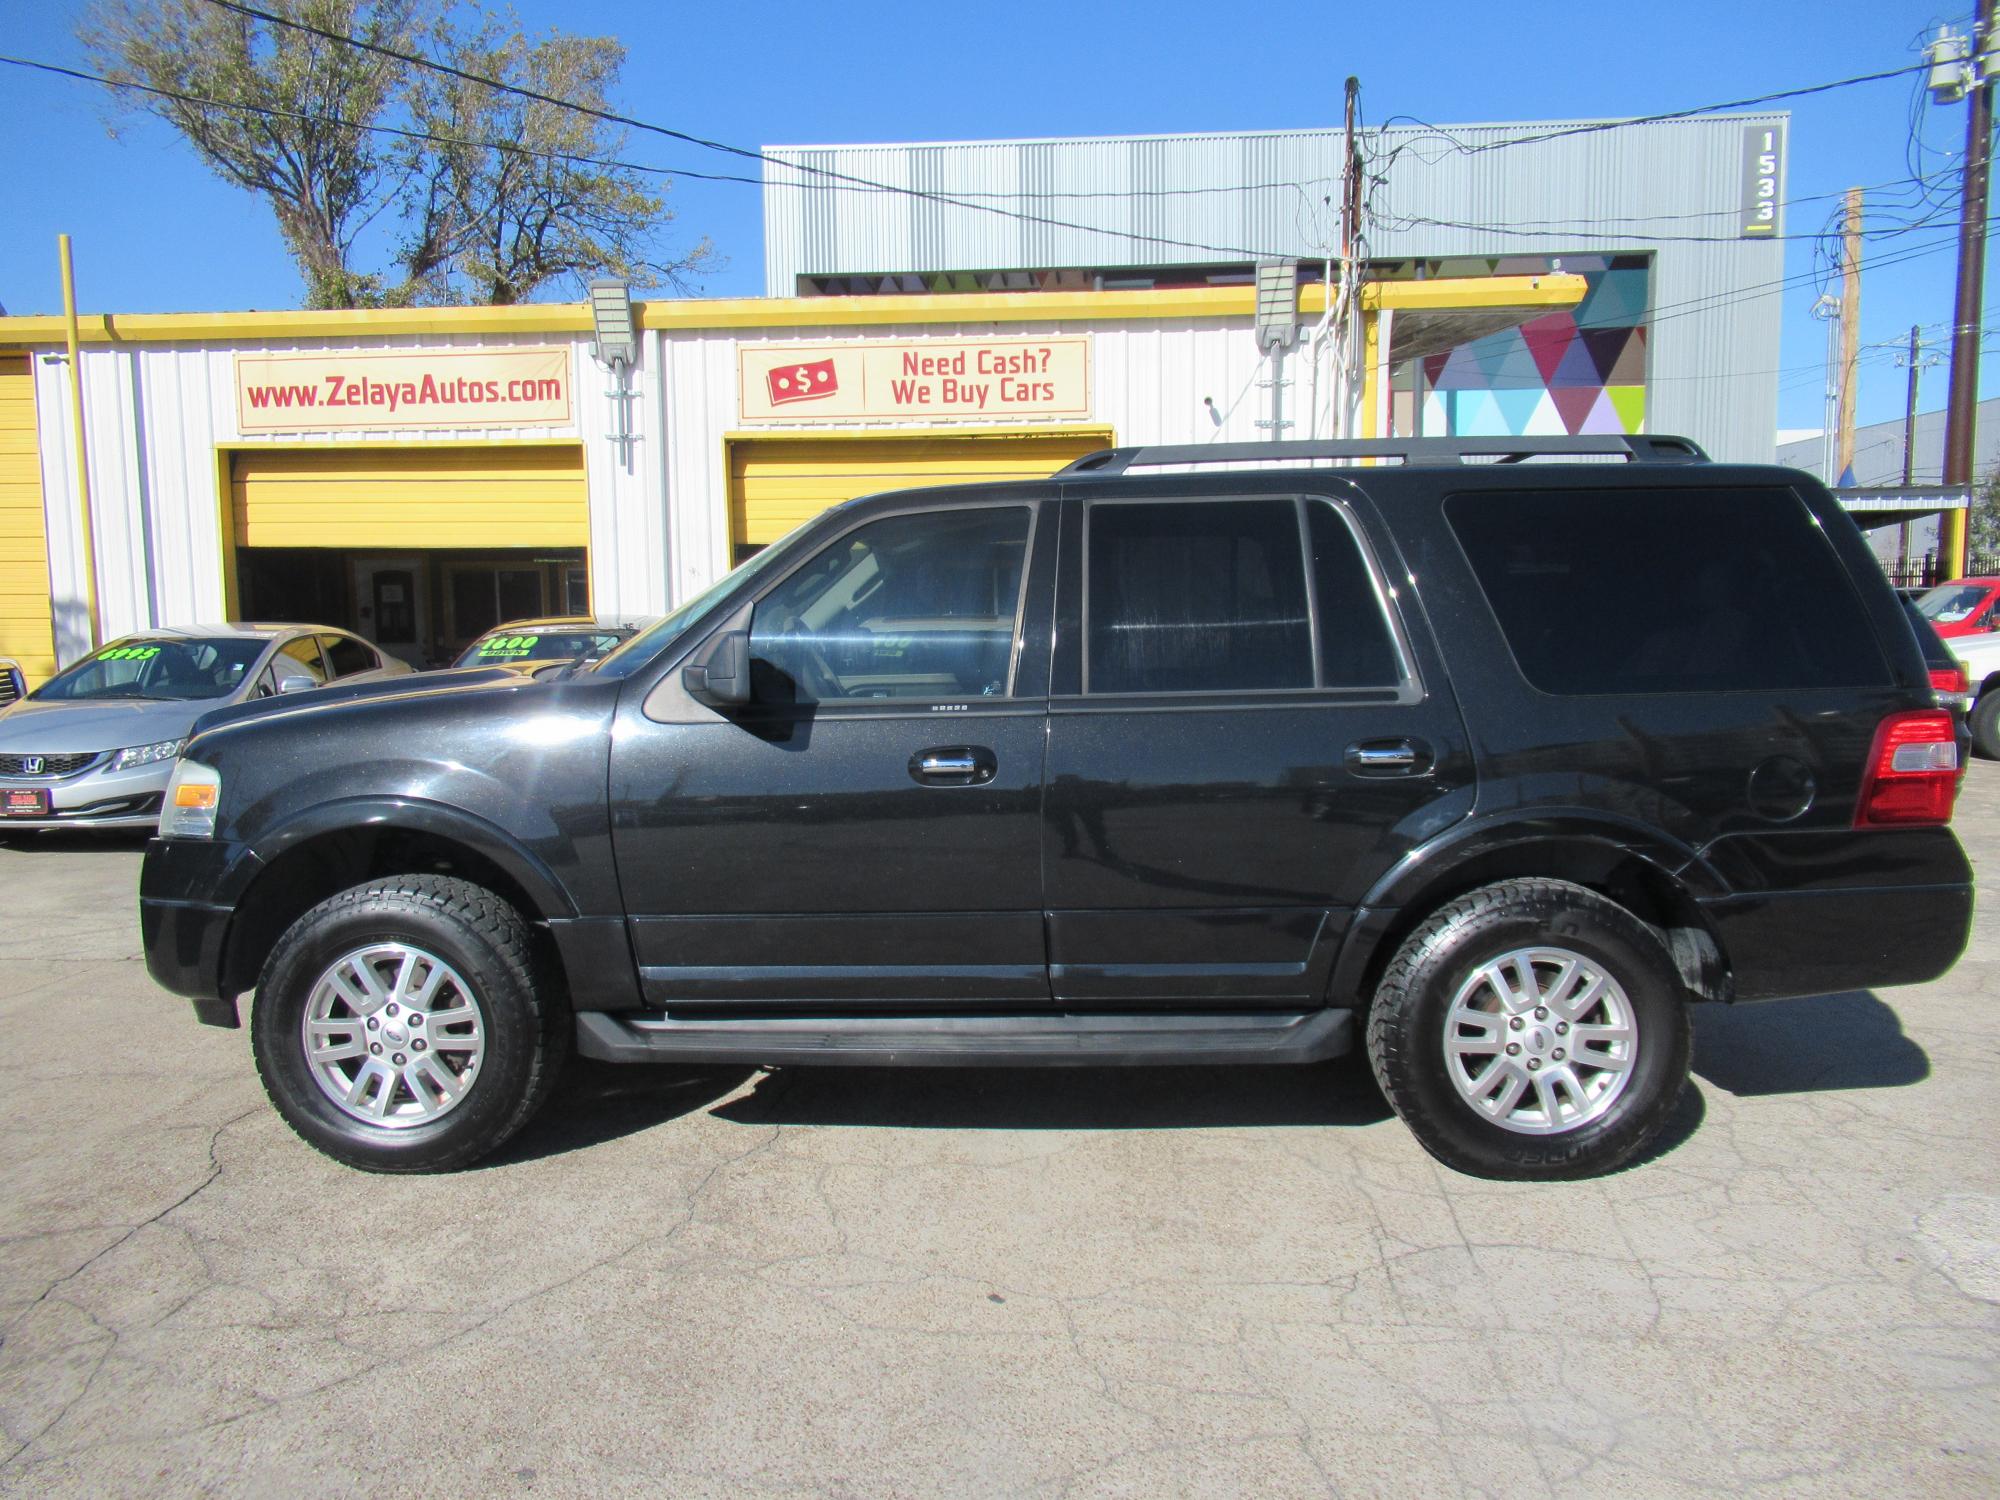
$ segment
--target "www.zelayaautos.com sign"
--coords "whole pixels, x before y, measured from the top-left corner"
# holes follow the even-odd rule
[[[442,351],[393,351],[238,354],[234,361],[239,426],[242,434],[416,428],[480,428],[567,425],[572,419],[570,354],[566,348]]]

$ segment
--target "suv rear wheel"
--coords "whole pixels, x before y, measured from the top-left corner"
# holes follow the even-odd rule
[[[416,875],[381,879],[346,890],[306,912],[279,940],[260,978],[251,1019],[253,1050],[267,1093],[292,1127],[314,1147],[350,1165],[380,1172],[443,1171],[463,1166],[495,1149],[517,1131],[543,1102],[567,1049],[566,1008],[540,993],[527,925],[509,904],[482,887],[448,876]]]
[[[1447,904],[1417,928],[1398,950],[1375,994],[1367,1031],[1369,1062],[1389,1102],[1428,1151],[1449,1166],[1478,1176],[1519,1180],[1585,1177],[1614,1169],[1642,1151],[1665,1126],[1687,1077],[1692,1045],[1683,984],[1659,938],[1628,911],[1583,887],[1548,879],[1520,879],[1481,888]]]

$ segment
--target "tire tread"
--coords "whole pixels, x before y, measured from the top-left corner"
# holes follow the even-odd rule
[[[1414,1003],[1413,984],[1421,967],[1440,941],[1487,916],[1502,913],[1522,915],[1524,908],[1573,909],[1579,905],[1597,909],[1601,916],[1622,921],[1659,948],[1671,969],[1671,959],[1656,933],[1622,907],[1587,887],[1550,877],[1517,877],[1475,889],[1446,903],[1417,926],[1401,944],[1381,976],[1369,1007],[1364,1044],[1372,1074],[1393,1110],[1430,1154],[1458,1169],[1489,1176],[1559,1179],[1593,1176],[1617,1170],[1645,1151],[1665,1128],[1678,1104],[1679,1088],[1666,1089],[1614,1150],[1605,1150],[1596,1140],[1576,1146],[1568,1160],[1545,1158],[1533,1171],[1497,1171],[1466,1162],[1418,1099],[1413,1085],[1415,1064],[1406,1049],[1409,1007]],[[1665,1042],[1670,1047],[1687,1048],[1692,1027],[1684,1003],[1678,1007],[1680,1035]]]
[[[407,1159],[344,1151],[337,1145],[314,1140],[314,1146],[350,1165],[385,1173],[425,1173],[457,1171],[495,1150],[514,1136],[541,1108],[556,1083],[569,1049],[569,1013],[554,977],[538,963],[528,924],[511,904],[487,888],[454,876],[410,873],[382,877],[346,889],[312,907],[292,924],[271,950],[257,984],[260,997],[281,960],[313,925],[360,910],[388,895],[422,904],[467,926],[488,945],[517,984],[535,1018],[538,1036],[531,1050],[528,1079],[514,1107],[498,1125],[450,1148]],[[260,1058],[258,1069],[265,1091],[282,1115],[290,1116],[276,1084]]]

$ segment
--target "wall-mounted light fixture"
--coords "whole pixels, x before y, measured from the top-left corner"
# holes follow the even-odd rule
[[[629,471],[631,455],[630,401],[629,373],[637,355],[637,340],[629,284],[616,279],[600,279],[589,282],[588,290],[596,341],[596,358],[613,372],[615,384],[607,393],[614,405],[613,441]]]
[[[597,342],[597,358],[603,363],[614,368],[631,365],[634,361],[637,345],[629,285],[614,279],[591,280],[588,290]]]

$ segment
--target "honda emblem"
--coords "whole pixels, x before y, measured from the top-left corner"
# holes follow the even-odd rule
[[[31,755],[23,758],[23,773],[27,775],[42,775],[46,768],[46,761],[44,756]]]

